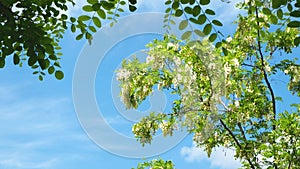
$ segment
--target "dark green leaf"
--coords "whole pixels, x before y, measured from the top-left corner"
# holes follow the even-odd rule
[[[293,10],[290,14],[290,16],[295,17],[300,17],[300,11],[298,10],[294,11]]]
[[[18,56],[15,52],[13,59],[13,63],[16,65],[19,64],[20,60],[19,54]]]
[[[56,79],[60,80],[64,78],[64,73],[62,71],[58,70],[59,71],[55,71],[55,75]]]
[[[210,0],[200,0],[200,4],[203,5],[208,5],[210,2]]]
[[[73,23],[76,22],[76,18],[72,17],[70,17],[70,21]]]
[[[206,21],[206,16],[203,14],[201,14],[198,18],[199,24],[201,25],[205,23]]]
[[[37,61],[37,57],[33,56],[32,56],[30,57],[29,57],[28,61],[28,65],[31,66],[33,66]]]
[[[0,57],[0,68],[3,68],[5,65],[5,59],[2,57]]]
[[[177,10],[179,6],[179,2],[175,1],[174,3],[173,1],[172,8],[176,10],[176,8]]]
[[[287,6],[287,8],[289,11],[289,12],[293,11],[293,6],[289,3]]]
[[[277,12],[277,16],[279,19],[283,19],[283,13],[282,9],[278,9]]]
[[[101,5],[100,3],[97,3],[92,5],[93,11],[98,11],[100,9]]]
[[[222,47],[222,50],[225,56],[229,55],[228,54],[228,50],[226,48]]]
[[[205,12],[207,14],[211,15],[215,15],[215,12],[214,11],[210,9],[206,9]]]
[[[186,13],[191,14],[193,13],[193,9],[190,7],[185,7],[184,10]]]
[[[223,26],[223,24],[218,20],[212,20],[212,23],[217,26]]]
[[[53,74],[55,70],[56,69],[52,66],[51,65],[48,69],[48,73],[51,74]]]
[[[281,0],[272,0],[272,8],[276,9],[280,7],[282,3]]]
[[[130,12],[134,12],[137,8],[135,6],[129,5],[129,8]]]
[[[195,17],[199,15],[201,10],[201,7],[198,5],[194,7],[193,10],[193,16]]]
[[[294,39],[294,45],[297,46],[300,44],[300,37],[298,37]]]
[[[262,12],[267,15],[271,14],[271,10],[268,8],[264,8],[263,7]]]
[[[183,11],[179,9],[177,9],[175,13],[176,18],[177,17],[180,17],[183,13]]]
[[[215,41],[217,37],[217,33],[214,33],[209,36],[209,40],[210,42],[214,42]]]
[[[43,81],[43,76],[41,75],[39,75],[39,80],[42,81]]]
[[[98,3],[98,0],[87,0],[88,3],[93,4]]]
[[[292,21],[288,23],[287,26],[290,27],[294,27],[292,28],[296,27],[300,27],[300,21]]]
[[[217,42],[215,46],[217,48],[221,47],[222,45],[222,43],[221,42]]]
[[[129,0],[129,2],[133,5],[135,5],[137,2],[137,0]]]
[[[210,34],[210,33],[212,29],[212,25],[210,24],[206,24],[203,29],[203,33],[206,35]]]
[[[76,30],[76,28],[74,24],[72,24],[71,27],[71,31],[74,33]]]

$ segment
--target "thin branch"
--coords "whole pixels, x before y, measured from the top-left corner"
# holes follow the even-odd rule
[[[258,9],[256,6],[256,14],[257,30],[258,45],[258,49],[261,61],[262,66],[262,70],[264,77],[265,81],[270,92],[272,101],[273,114],[273,118],[275,121],[276,117],[276,106],[275,95],[270,83],[268,79],[268,76],[265,70],[264,56],[263,55],[261,48],[262,48],[261,46],[260,35],[260,31],[259,27],[260,27],[258,15]],[[274,163],[273,164],[275,168],[276,169],[278,169],[277,165],[278,164]],[[276,127],[273,123],[273,131],[274,129],[275,131]]]
[[[234,140],[238,146],[241,150],[243,149],[242,145],[241,145],[233,133],[226,125],[221,118],[220,121],[223,126],[228,132],[230,135]],[[246,159],[250,165],[252,169],[256,169],[255,168],[248,156],[246,154]]]
[[[261,49],[262,47],[261,48],[260,33],[259,27],[260,25],[258,19],[258,10],[256,6],[256,16],[258,29],[257,27],[258,44],[258,49],[259,53],[262,66],[262,70],[264,77],[264,79],[270,92],[272,101],[273,114],[273,118],[275,121],[276,117],[276,106],[275,95],[271,85],[269,81],[268,76],[265,70],[265,68],[264,57]],[[273,124],[273,130],[277,129],[276,128],[275,124],[274,126]]]

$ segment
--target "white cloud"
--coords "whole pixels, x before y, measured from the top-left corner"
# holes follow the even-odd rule
[[[0,84],[0,129],[1,127],[0,136],[0,168],[27,169],[41,169],[54,168],[68,159],[72,157],[72,153],[64,150],[66,148],[73,144],[80,144],[80,148],[85,149],[85,145],[89,140],[81,130],[76,130],[76,126],[77,122],[75,113],[72,111],[72,104],[70,98],[60,97],[39,97],[28,94],[26,94],[26,91],[34,89],[31,85],[19,86],[15,85],[6,85]],[[68,154],[63,157],[62,154]]]
[[[207,156],[207,153],[205,152],[203,148],[199,148],[195,146],[195,143],[193,143],[193,146],[189,147],[184,147],[182,148],[180,153],[183,158],[188,162],[196,162],[209,161],[210,163],[210,168],[217,167],[221,169],[233,169],[237,168],[241,166],[240,161],[235,159],[234,156],[234,150],[222,148],[222,147],[215,148],[212,152],[212,153],[209,159]]]

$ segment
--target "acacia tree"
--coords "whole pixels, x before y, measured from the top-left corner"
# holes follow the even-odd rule
[[[149,56],[146,63],[142,63],[137,59],[130,61],[124,61],[122,69],[118,72],[118,78],[121,82],[122,91],[121,96],[127,108],[136,108],[156,87],[160,90],[168,90],[180,97],[174,101],[172,110],[168,112],[154,112],[133,126],[133,131],[137,139],[143,144],[150,143],[153,136],[160,128],[165,136],[171,135],[176,128],[181,127],[186,128],[190,133],[194,133],[194,140],[198,147],[204,147],[209,156],[214,147],[221,146],[236,149],[236,158],[241,160],[244,168],[294,168],[300,166],[300,144],[299,140],[300,130],[300,106],[297,102],[292,105],[286,105],[286,112],[277,112],[277,104],[281,99],[278,91],[274,91],[270,78],[283,74],[289,79],[286,90],[299,97],[300,84],[299,69],[299,64],[291,55],[294,48],[298,47],[300,41],[299,32],[300,23],[297,19],[300,15],[299,9],[300,5],[300,0],[246,0],[241,2],[238,7],[246,12],[238,17],[236,22],[238,26],[235,33],[229,37],[224,37],[217,27],[223,26],[222,21],[212,19],[217,11],[207,8],[211,0],[166,0],[165,30],[170,29],[170,24],[174,24],[173,18],[180,17],[184,19],[179,25],[179,29],[186,31],[180,38],[168,35],[162,41],[156,40],[149,44]],[[110,0],[106,1],[88,0],[83,9],[87,13],[76,18],[61,13],[68,10],[67,3],[75,4],[73,0],[0,0],[0,68],[4,67],[8,57],[12,57],[13,63],[22,66],[25,61],[36,73],[41,81],[46,73],[55,74],[56,79],[62,79],[64,75],[60,68],[59,60],[61,56],[59,42],[65,30],[69,29],[73,32],[79,31],[76,40],[85,38],[91,42],[93,33],[100,27],[103,19],[108,19],[114,22],[127,7],[133,13],[136,9],[136,0]],[[171,161],[155,160],[150,162],[139,164],[138,168],[153,167],[173,168]]]
[[[291,16],[299,16],[299,10],[293,11],[292,3],[288,3],[282,6],[268,1],[245,1],[238,4],[239,8],[248,12],[243,15],[239,15],[236,21],[238,25],[234,35],[230,36],[225,40],[213,44],[219,33],[214,26],[221,26],[220,22],[215,20],[210,21],[204,14],[200,14],[197,22],[191,17],[186,16],[192,11],[192,16],[197,16],[201,11],[201,7],[197,6],[183,8],[183,4],[191,1],[167,1],[166,4],[172,4],[170,11],[175,11],[175,16],[185,15],[185,19],[179,25],[179,29],[186,30],[180,40],[173,36],[166,35],[163,40],[155,40],[148,45],[149,50],[146,62],[140,62],[137,58],[123,61],[122,67],[118,72],[118,79],[121,83],[121,98],[127,108],[136,108],[156,88],[160,90],[168,90],[172,94],[177,95],[178,99],[174,100],[172,109],[168,112],[153,112],[132,127],[133,132],[138,141],[143,145],[151,142],[153,136],[160,129],[164,135],[171,135],[179,127],[187,128],[188,132],[194,134],[193,140],[199,148],[203,146],[209,157],[213,148],[221,146],[235,149],[235,157],[241,160],[243,168],[296,168],[300,166],[300,104],[296,101],[291,105],[285,105],[286,110],[282,112],[277,111],[277,103],[283,100],[279,93],[284,91],[275,91],[270,79],[284,74],[288,79],[287,87],[285,92],[290,92],[297,97],[300,97],[300,67],[295,57],[291,56],[293,49],[299,46],[299,31],[298,27],[299,21],[291,21]],[[138,168],[154,167],[173,168],[173,164],[156,160],[139,164]],[[208,22],[201,32],[193,27],[193,23],[199,24],[202,16]],[[196,36],[209,35],[201,41]],[[174,10],[174,2],[178,6],[179,9]],[[213,14],[213,11],[203,11],[207,14]],[[293,6],[300,7],[295,2]]]

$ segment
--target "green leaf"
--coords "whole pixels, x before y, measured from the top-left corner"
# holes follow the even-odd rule
[[[180,5],[179,2],[175,1],[174,1],[172,5],[172,7],[174,10],[178,9],[179,5]]]
[[[201,10],[201,7],[198,5],[194,7],[193,10],[193,16],[195,17],[199,15]]]
[[[130,12],[134,12],[137,8],[135,6],[129,5],[129,8]]]
[[[48,69],[48,73],[51,74],[53,74],[55,70],[54,66],[50,66]]]
[[[206,24],[204,28],[203,29],[203,33],[206,35],[210,34],[210,33],[212,29],[212,25],[210,24]]]
[[[184,20],[180,22],[179,27],[180,30],[184,30],[188,25],[188,20]]]
[[[201,37],[205,37],[206,36],[202,31],[198,30],[194,30],[194,31],[197,35]]]
[[[88,5],[86,5],[82,7],[83,10],[87,12],[92,12],[93,10],[92,6]]]
[[[97,3],[92,5],[93,11],[98,11],[100,9],[101,5],[100,3]]]
[[[97,9],[97,14],[98,14],[100,18],[105,19],[106,19],[106,14],[104,10],[100,9],[98,11]]]
[[[70,21],[73,23],[76,22],[76,18],[72,17],[70,17]]]
[[[99,18],[97,17],[93,17],[92,19],[95,25],[99,28],[101,28],[101,22]]]
[[[98,0],[87,0],[88,3],[93,4],[98,3]]]
[[[93,26],[89,26],[89,28],[91,31],[95,33],[96,32],[97,32],[96,28]]]
[[[82,15],[78,17],[78,21],[86,21],[91,19],[91,17],[86,15]]]
[[[78,40],[82,39],[83,35],[84,34],[80,34],[76,36],[76,40]]]
[[[271,10],[268,8],[264,8],[263,7],[262,12],[267,15],[271,14]]]
[[[300,11],[298,10],[294,11],[293,10],[290,14],[290,16],[295,17],[300,17]]]
[[[5,64],[5,59],[2,57],[0,57],[0,68],[4,68]]]
[[[71,31],[74,33],[76,30],[76,28],[74,24],[72,24],[71,27]]]
[[[55,71],[55,75],[56,79],[60,80],[64,78],[64,73],[62,71],[58,70],[59,71]]]
[[[206,21],[206,16],[203,14],[201,14],[198,18],[199,24],[201,25],[205,23]]]
[[[277,24],[278,22],[278,18],[274,15],[272,14],[270,17],[271,23],[273,24]]]
[[[212,23],[217,26],[223,26],[223,24],[218,20],[212,20]]]
[[[283,19],[283,13],[282,9],[278,9],[277,12],[277,16],[279,19]]]
[[[135,5],[137,2],[137,0],[129,0],[129,2],[133,5]]]
[[[281,0],[272,0],[272,8],[276,9],[280,7],[282,4]]]
[[[33,56],[31,56],[28,60],[28,64],[29,66],[33,66],[37,61],[37,57]]]
[[[200,0],[200,4],[203,5],[208,5],[210,2],[210,0]]]
[[[214,33],[209,36],[209,40],[210,42],[214,42],[215,41],[217,37],[217,33]]]
[[[14,65],[15,65],[19,64],[20,60],[19,54],[18,56],[15,52],[13,59],[13,61]]]
[[[294,40],[294,45],[297,46],[300,44],[300,37],[296,37]]]
[[[206,9],[205,12],[207,14],[211,15],[215,15],[215,12],[214,11],[210,9]]]
[[[40,76],[38,77],[40,81],[43,81],[43,76],[42,75],[38,75]]]
[[[222,50],[225,56],[229,55],[228,54],[228,50],[226,48],[222,47]]]
[[[190,38],[190,37],[192,33],[192,31],[186,31],[186,32],[182,34],[181,39],[185,40]]]
[[[215,46],[217,48],[221,47],[222,45],[222,43],[221,42],[217,42]]]
[[[183,13],[183,11],[179,9],[177,9],[175,13],[176,18],[177,17],[180,17]]]
[[[299,27],[300,27],[300,21],[292,21],[288,23],[287,26],[290,27],[294,28]]]

